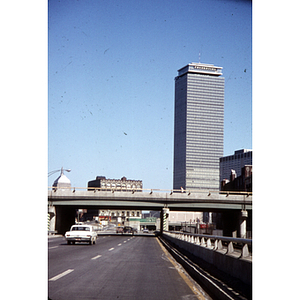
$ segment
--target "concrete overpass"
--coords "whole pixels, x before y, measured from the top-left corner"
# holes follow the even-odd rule
[[[252,209],[252,193],[238,192],[229,192],[189,190],[184,191],[166,190],[118,191],[114,190],[110,191],[81,189],[72,187],[73,188],[49,188],[48,193],[48,205],[50,210],[56,214],[56,228],[58,232],[62,233],[67,230],[74,222],[74,210],[79,208],[102,209],[124,209],[147,210],[158,210],[162,211],[165,207],[173,211],[192,211],[232,213],[236,213],[234,217],[230,216],[231,220],[242,212],[251,211]]]
[[[167,207],[172,210],[189,211],[219,211],[231,209],[238,210],[244,209],[248,210],[252,210],[252,194],[241,192],[223,192],[195,191],[175,192],[172,190],[165,192],[149,190],[144,190],[141,192],[106,191],[90,190],[80,190],[75,188],[65,189],[52,189],[48,191],[48,201],[49,205],[60,206],[74,206],[79,208],[86,207],[96,207],[116,209],[126,209],[157,210]]]

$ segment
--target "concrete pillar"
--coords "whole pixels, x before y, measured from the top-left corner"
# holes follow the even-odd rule
[[[246,210],[242,210],[241,212],[240,221],[240,237],[242,238],[246,238],[246,220],[248,216],[248,212]]]
[[[52,231],[52,232],[56,230],[55,228],[56,218],[56,210],[54,206],[49,206],[48,209],[48,219],[49,217],[48,231]]]
[[[167,223],[169,223],[168,219],[169,215],[169,209],[167,208],[163,208],[161,211],[161,219],[160,217],[161,221],[161,225],[160,232],[161,234],[165,229],[165,231],[169,229],[169,224]]]
[[[209,219],[208,223],[211,224],[212,224],[213,220],[212,222],[212,212],[209,212]]]
[[[200,224],[199,219],[197,219],[196,228],[196,229],[195,233],[198,234],[200,233]]]
[[[161,232],[161,218],[157,218],[156,221],[156,230]]]

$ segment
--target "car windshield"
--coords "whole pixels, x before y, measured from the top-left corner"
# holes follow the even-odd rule
[[[88,227],[74,227],[73,226],[72,231],[90,231],[90,228]]]

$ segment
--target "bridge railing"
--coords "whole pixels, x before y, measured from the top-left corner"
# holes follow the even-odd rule
[[[196,189],[146,189],[138,188],[116,187],[111,188],[105,187],[62,187],[64,188],[56,187],[48,187],[49,192],[51,190],[55,192],[57,189],[72,190],[74,193],[81,190],[84,191],[90,191],[95,193],[98,191],[106,191],[114,193],[115,192],[129,192],[133,193],[138,192],[142,192],[151,194],[156,193],[168,193],[171,195],[174,193],[184,193],[188,195],[200,193],[207,193],[207,197],[213,194],[225,194],[226,196],[233,195],[239,195],[252,196],[252,192],[236,191],[215,191]]]
[[[163,234],[171,237],[177,239],[190,243],[204,247],[208,249],[215,250],[224,254],[234,256],[238,258],[245,258],[252,259],[252,239],[235,238],[229,237],[211,235],[197,234],[183,232],[173,231],[163,231]]]

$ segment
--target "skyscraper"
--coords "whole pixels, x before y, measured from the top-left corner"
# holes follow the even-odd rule
[[[174,164],[173,189],[180,189],[181,187],[188,190],[198,189],[215,190],[219,190],[219,160],[223,155],[224,121],[224,77],[221,77],[222,67],[200,63],[191,63],[178,70],[178,75],[175,79],[175,117],[174,140]]]

